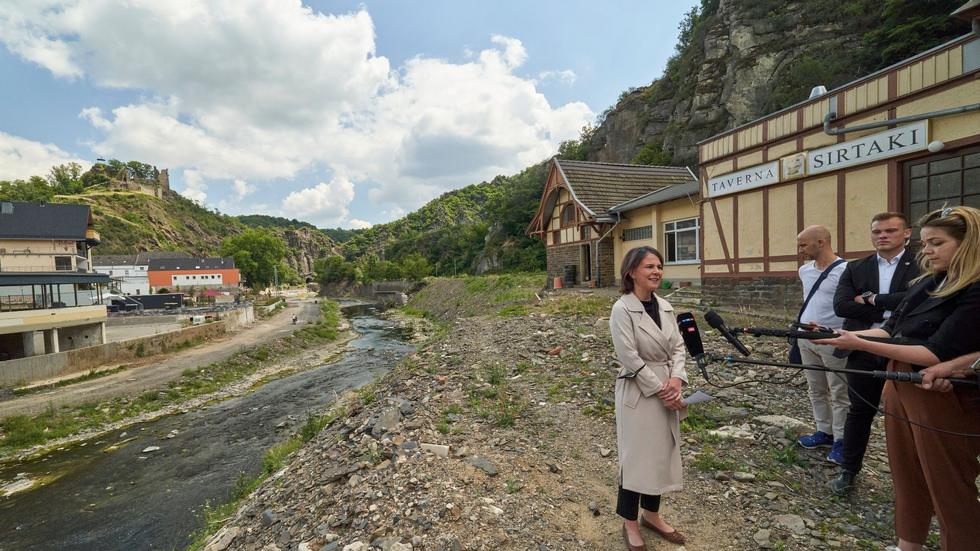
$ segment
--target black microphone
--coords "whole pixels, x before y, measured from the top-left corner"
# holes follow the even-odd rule
[[[710,310],[705,313],[704,318],[711,327],[718,330],[721,334],[738,352],[744,356],[749,356],[750,352],[738,339],[725,324],[721,317],[714,310]]]
[[[709,380],[706,368],[705,354],[702,340],[693,314],[689,312],[684,312],[677,315],[678,328],[680,332],[687,350],[698,366],[706,380]]]
[[[695,358],[704,354],[704,349],[702,340],[693,314],[689,312],[684,312],[677,315],[677,323],[686,348],[689,354]]]

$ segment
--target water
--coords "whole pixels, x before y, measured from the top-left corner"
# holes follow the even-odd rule
[[[200,513],[205,503],[226,503],[242,473],[249,477],[259,474],[264,451],[287,437],[312,412],[333,401],[337,393],[363,385],[388,370],[414,349],[391,323],[374,317],[371,305],[349,305],[343,309],[360,336],[348,344],[352,350],[336,362],[271,382],[252,393],[191,412],[129,427],[31,461],[0,466],[0,481],[9,482],[21,473],[44,484],[0,500],[0,550],[132,550],[183,549],[190,541],[190,535],[201,526]],[[159,446],[161,450],[142,453],[149,446]],[[112,444],[120,445],[116,451],[103,451]],[[285,429],[276,429],[282,421],[290,423]],[[165,438],[176,429],[176,437]]]

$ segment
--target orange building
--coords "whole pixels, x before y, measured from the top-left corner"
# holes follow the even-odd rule
[[[175,258],[153,259],[149,260],[148,275],[149,286],[151,292],[156,292],[163,288],[173,292],[194,287],[208,288],[237,289],[240,284],[240,272],[235,266],[234,259],[230,258]]]

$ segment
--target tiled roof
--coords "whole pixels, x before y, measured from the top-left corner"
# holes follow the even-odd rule
[[[234,259],[230,257],[224,258],[198,258],[175,258],[153,259],[149,260],[149,271],[170,270],[204,270],[227,269],[235,269]]]
[[[4,202],[5,206],[0,211],[0,239],[25,239],[84,240],[89,226],[90,210],[89,205],[21,202]]]
[[[576,198],[596,215],[601,215],[614,206],[665,187],[697,181],[686,167],[672,167],[606,163],[564,160],[555,158],[555,161]]]

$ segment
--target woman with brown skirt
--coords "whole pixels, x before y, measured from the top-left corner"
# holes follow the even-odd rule
[[[920,551],[925,543],[933,514],[938,517],[942,548],[946,551],[973,551],[980,548],[980,503],[977,499],[976,481],[980,471],[980,390],[958,387],[948,392],[935,392],[907,383],[889,381],[884,390],[886,443],[895,491],[895,525],[901,551]],[[931,212],[920,220],[922,248],[920,259],[923,274],[910,288],[905,298],[882,328],[856,332],[840,331],[841,337],[815,342],[852,350],[860,350],[890,359],[888,371],[915,371],[966,356],[976,351],[980,338],[980,210],[968,207],[950,207]],[[897,344],[864,340],[859,336],[902,337],[905,343]],[[946,373],[943,368],[929,374]]]

